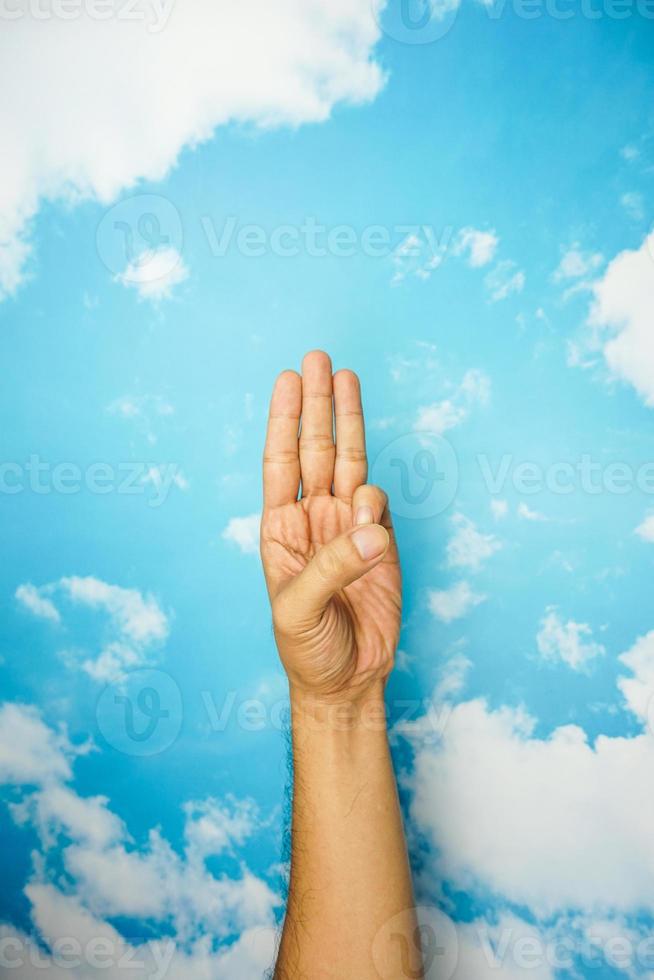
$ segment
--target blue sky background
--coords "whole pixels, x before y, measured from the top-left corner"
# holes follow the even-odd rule
[[[608,342],[616,334],[642,364],[653,364],[652,228],[654,22],[634,10],[623,19],[601,15],[523,19],[509,3],[497,18],[483,5],[463,0],[449,32],[433,43],[400,43],[392,36],[395,8],[378,15],[390,34],[379,31],[368,4],[353,5],[369,39],[365,57],[383,71],[369,97],[330,98],[327,115],[261,127],[257,112],[231,110],[231,122],[179,142],[175,164],[95,194],[92,181],[35,177],[39,200],[19,232],[32,250],[0,306],[2,449],[3,468],[0,671],[4,704],[0,758],[3,904],[7,935],[75,935],[78,909],[133,941],[174,935],[185,958],[179,976],[262,976],[279,903],[246,899],[239,914],[225,912],[211,972],[199,974],[203,936],[218,934],[197,882],[191,926],[173,900],[140,910],[93,869],[86,879],[72,856],[126,853],[137,891],[151,887],[148,834],[156,827],[187,870],[235,885],[249,872],[277,895],[287,769],[285,739],[274,722],[286,693],[272,640],[267,600],[253,541],[260,502],[259,464],[269,392],[275,375],[318,346],[362,378],[371,462],[393,441],[409,468],[429,429],[449,440],[458,461],[457,494],[445,510],[407,506],[394,468],[387,468],[406,578],[401,665],[389,684],[389,706],[421,901],[459,922],[458,962],[446,975],[477,980],[489,969],[482,934],[568,939],[576,953],[563,969],[546,962],[527,970],[512,952],[488,976],[549,978],[654,976],[654,957],[584,966],[579,953],[588,934],[621,937],[636,947],[651,927],[654,868],[651,858],[651,741],[646,711],[654,670],[650,593],[654,486],[623,492],[527,492],[512,478],[519,463],[575,464],[586,455],[599,465],[625,464],[631,477],[652,460],[652,398],[628,365],[612,362]],[[213,253],[207,226],[219,236],[230,216],[269,234],[285,225],[347,226],[357,238],[373,224],[387,230],[386,255],[308,256],[301,236],[297,255]],[[126,492],[56,492],[50,477],[55,464],[97,464],[172,467],[178,478],[158,507],[153,479]],[[120,279],[132,258],[158,242],[137,237],[131,254],[113,220],[134,220],[154,212],[175,251],[175,270],[136,289]],[[107,706],[116,692],[135,698],[142,687],[154,688],[172,713],[141,756],[125,734],[124,712]],[[73,768],[60,779],[78,800],[106,797],[79,825],[54,805],[44,745]],[[185,803],[213,799],[216,845],[200,855],[184,844]],[[24,19],[9,25],[31,52],[30,30],[46,30],[54,50],[68,24],[31,25]],[[84,668],[112,643],[121,643],[122,666],[94,673]],[[24,465],[33,454],[50,465],[42,494],[30,488]],[[83,836],[108,810],[125,821],[122,835]],[[495,748],[496,778],[480,778],[474,741]],[[252,698],[266,717],[262,730],[249,731],[237,709]],[[166,73],[180,78],[194,60],[180,33],[179,56]],[[495,470],[506,459],[509,476],[493,493],[478,458]],[[147,109],[150,127],[167,124],[164,98]],[[425,722],[432,700],[444,725],[439,741]],[[329,38],[357,61],[347,42],[350,19]],[[425,227],[445,246],[436,268]],[[108,80],[99,71],[85,82],[92,93]],[[201,31],[203,7],[183,15]],[[88,580],[84,600],[69,580]],[[161,876],[175,863],[170,855],[156,866]],[[643,637],[638,658],[620,660]],[[469,247],[486,241],[476,266]],[[29,965],[8,975],[42,975]]]

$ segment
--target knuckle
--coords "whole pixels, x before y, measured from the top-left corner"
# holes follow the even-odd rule
[[[298,460],[297,453],[289,450],[290,451],[269,451],[264,454],[263,460],[264,464],[276,464],[289,465],[294,463],[297,464]]]
[[[367,458],[365,450],[347,447],[339,447],[337,444],[336,456],[339,461],[350,462],[360,462],[365,463]]]
[[[335,447],[331,437],[327,435],[305,435],[300,437],[300,450],[307,451],[316,453],[321,452],[333,452]]]

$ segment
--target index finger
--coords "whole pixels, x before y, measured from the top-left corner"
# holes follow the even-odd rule
[[[301,378],[296,371],[283,371],[278,377],[272,393],[263,463],[264,507],[277,507],[297,500],[300,480],[300,466],[298,448],[298,435],[302,398]]]

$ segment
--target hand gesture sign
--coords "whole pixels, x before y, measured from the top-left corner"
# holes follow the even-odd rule
[[[301,376],[293,371],[283,372],[277,379],[272,396],[264,459],[264,508],[261,530],[261,553],[272,609],[276,642],[293,691],[321,699],[354,701],[383,686],[392,666],[399,635],[401,611],[401,579],[398,555],[385,493],[380,489],[366,484],[367,470],[364,423],[358,377],[345,369],[333,375],[330,357],[319,350],[305,355]]]

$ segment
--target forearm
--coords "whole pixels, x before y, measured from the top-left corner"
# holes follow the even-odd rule
[[[380,977],[373,958],[373,943],[385,924],[402,912],[406,920],[399,923],[402,933],[410,935],[414,927],[413,896],[400,809],[387,738],[382,685],[360,702],[324,705],[292,693],[294,780],[291,873],[288,906],[276,974],[277,978],[330,978],[364,980]],[[380,975],[391,977],[393,958],[399,955],[391,942],[386,949],[383,931],[375,947],[378,967],[381,959],[390,970]]]

